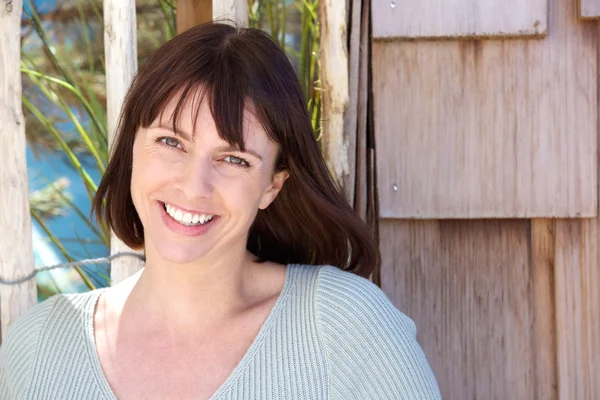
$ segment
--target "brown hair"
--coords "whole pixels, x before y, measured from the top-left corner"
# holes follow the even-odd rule
[[[249,233],[247,248],[261,259],[281,263],[330,264],[366,277],[380,264],[380,255],[374,239],[365,223],[356,215],[331,177],[317,143],[297,76],[285,54],[269,35],[259,30],[242,28],[222,23],[208,23],[193,28],[176,37],[157,50],[139,70],[126,96],[110,161],[93,200],[92,209],[100,223],[104,221],[126,245],[136,250],[144,247],[144,230],[131,198],[132,153],[135,136],[140,127],[148,127],[160,114],[168,102],[178,93],[182,94],[173,116],[173,127],[187,98],[200,90],[210,106],[220,137],[231,145],[244,150],[243,131],[243,116],[248,102],[270,138],[280,146],[276,170],[288,170],[289,177],[273,203],[264,210],[259,210]]]

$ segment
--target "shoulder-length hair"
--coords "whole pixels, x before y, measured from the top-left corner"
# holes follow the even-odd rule
[[[110,161],[93,200],[92,209],[100,223],[105,222],[123,242],[133,249],[141,249],[144,245],[144,230],[131,198],[132,153],[135,136],[140,127],[146,128],[158,117],[170,100],[182,93],[172,118],[174,128],[181,110],[187,100],[200,90],[208,103],[220,137],[231,145],[244,150],[243,129],[244,113],[249,102],[270,139],[280,146],[275,170],[287,170],[289,177],[273,203],[264,210],[259,210],[248,236],[247,249],[261,259],[279,263],[330,264],[366,277],[380,262],[378,247],[368,227],[353,211],[330,175],[317,143],[298,79],[292,66],[285,54],[269,35],[257,29],[241,28],[222,23],[208,23],[193,28],[176,37],[157,50],[138,71],[125,99]]]

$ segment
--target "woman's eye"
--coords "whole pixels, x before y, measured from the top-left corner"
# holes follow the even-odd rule
[[[244,159],[234,156],[227,156],[223,159],[227,162],[231,164],[243,166],[247,166],[248,164]]]
[[[157,139],[164,144],[169,147],[177,148],[178,147],[182,148],[181,144],[180,143],[177,139],[170,137],[164,137]]]

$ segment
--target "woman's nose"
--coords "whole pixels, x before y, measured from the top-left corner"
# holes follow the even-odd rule
[[[199,197],[209,197],[213,190],[214,169],[211,160],[207,157],[197,157],[195,158],[189,158],[186,163],[185,168],[182,169],[179,179],[179,186],[186,196],[191,199]]]

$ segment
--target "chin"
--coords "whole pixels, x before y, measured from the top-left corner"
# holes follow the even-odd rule
[[[157,246],[156,250],[162,259],[171,263],[178,264],[188,264],[193,262],[197,260],[203,256],[206,252],[201,250],[198,246],[190,245],[185,246],[181,245],[171,245]]]

